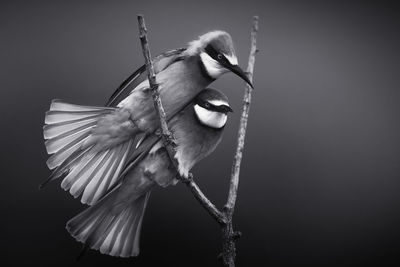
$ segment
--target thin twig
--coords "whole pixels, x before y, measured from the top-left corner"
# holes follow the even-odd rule
[[[200,203],[208,212],[221,226],[226,225],[227,221],[225,215],[217,209],[213,203],[208,199],[193,180],[194,179],[190,178],[182,181],[189,187],[189,188],[195,197]]]
[[[224,207],[224,213],[228,223],[222,227],[223,246],[222,247],[222,259],[225,266],[234,267],[236,254],[235,241],[241,234],[233,230],[233,224],[232,219],[236,202],[239,180],[240,168],[244,146],[245,137],[250,107],[252,88],[247,84],[246,84],[243,102],[243,106],[238,134],[238,138],[236,151],[232,167],[230,184],[229,193],[226,205]],[[258,29],[258,16],[253,16],[253,23],[251,33],[251,46],[247,69],[247,75],[250,81],[252,81],[255,61],[255,57],[257,50],[256,45],[256,41]]]
[[[244,146],[247,125],[251,101],[251,94],[253,89],[247,84],[246,84],[244,96],[243,101],[243,105],[238,133],[238,138],[236,151],[232,167],[229,193],[227,202],[225,206],[229,213],[233,213],[236,201],[237,196],[237,192],[239,180],[240,168]],[[253,79],[253,74],[255,61],[255,57],[257,50],[256,45],[256,41],[258,29],[258,16],[254,16],[253,20],[253,24],[251,32],[251,47],[249,56],[247,69],[246,73],[250,81],[254,80]]]
[[[149,83],[152,93],[155,108],[160,120],[160,122],[162,133],[162,138],[164,145],[173,164],[178,172],[179,174],[179,163],[175,157],[176,149],[176,143],[172,133],[169,131],[167,123],[166,116],[160,97],[158,85],[156,81],[156,77],[151,57],[147,36],[147,30],[145,24],[144,18],[142,15],[138,15],[139,31],[139,35],[145,60]],[[193,180],[191,173],[188,177],[177,177],[186,184],[199,202],[214,219],[221,225],[227,224],[226,223],[225,215],[215,207],[215,205],[205,196],[197,185]]]
[[[156,81],[156,77],[152,61],[147,36],[147,29],[145,25],[144,17],[142,15],[138,15],[139,31],[139,37],[141,42],[143,54],[148,75],[149,84],[151,89],[155,108],[159,118],[162,131],[162,136],[165,143],[170,141],[172,145],[168,145],[168,149],[169,148],[174,150],[176,145],[171,133],[168,128],[165,111],[162,104],[159,93],[158,85]],[[173,151],[169,151],[174,155]]]

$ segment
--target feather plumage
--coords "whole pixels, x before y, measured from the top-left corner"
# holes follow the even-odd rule
[[[133,149],[134,137],[136,129],[127,112],[113,108],[82,106],[66,103],[55,99],[51,104],[50,109],[46,114],[44,130],[45,143],[47,151],[51,155],[46,163],[50,169],[55,169],[53,173],[43,185],[49,181],[65,175],[60,187],[70,191],[75,198],[83,194],[82,203],[92,205],[108,190],[118,182],[119,175]]]
[[[139,252],[139,240],[142,220],[148,198],[152,188],[156,185],[164,187],[175,184],[177,173],[161,140],[157,135],[151,134],[144,137],[137,148],[128,156],[124,169],[112,187],[104,186],[108,189],[107,193],[103,193],[104,197],[94,202],[95,204],[68,222],[67,229],[74,238],[91,248],[109,255],[123,257],[137,256]],[[195,114],[193,102],[168,121],[168,125],[176,138],[178,146],[176,156],[179,163],[179,171],[181,175],[186,175],[195,164],[212,152],[221,140],[223,129],[215,129],[205,126],[199,122]],[[85,187],[82,200],[90,201],[95,193],[90,187],[99,188],[98,184],[103,184],[102,177],[97,180],[89,179],[82,173],[85,167],[73,174],[68,174],[78,178],[67,185],[72,189],[76,183],[76,192]],[[92,169],[104,165],[105,169],[109,169],[110,162],[109,160],[112,156],[97,154],[88,162],[95,162],[86,168]],[[212,91],[206,91],[208,95],[217,96]],[[90,174],[95,173],[85,170],[84,172]],[[116,150],[115,154],[122,154]],[[89,180],[88,184],[84,183]]]
[[[137,256],[139,253],[139,242],[141,225],[143,216],[150,193],[149,188],[153,186],[152,181],[147,181],[142,187],[143,191],[134,192],[130,194],[130,201],[125,202],[121,202],[118,196],[125,191],[121,186],[117,187],[105,197],[97,203],[72,219],[67,224],[67,230],[76,240],[84,243],[93,249],[98,250],[102,253],[114,256],[124,257]]]
[[[130,94],[130,92],[134,90],[140,83],[147,79],[146,76],[146,69],[145,65],[143,65],[130,75],[115,91],[111,96],[105,106],[115,106]],[[154,57],[153,62],[154,70],[156,74],[162,71],[175,62],[180,59],[181,53],[187,49],[185,48],[181,48],[177,49],[171,50]]]
[[[81,202],[92,206],[69,222],[67,226],[68,231],[78,240],[103,253],[122,257],[135,256],[139,253],[139,239],[141,222],[150,191],[154,185],[165,186],[176,183],[177,173],[165,149],[154,132],[159,126],[159,120],[154,109],[152,96],[143,66],[127,78],[108,100],[107,108],[72,105],[59,101],[53,101],[45,119],[44,135],[48,153],[53,154],[48,161],[48,167],[54,170],[48,181],[64,176],[61,186],[75,197],[82,196]],[[193,110],[193,99],[221,74],[210,76],[200,54],[208,43],[213,43],[229,56],[234,52],[229,34],[219,31],[203,35],[197,41],[190,43],[188,49],[179,49],[168,52],[154,59],[154,65],[160,90],[160,95],[167,117],[171,131],[175,134],[178,144],[176,156],[179,163],[179,174],[186,177],[194,164],[212,152],[220,141],[223,127],[211,130],[198,122]],[[138,134],[144,134],[145,138],[136,146],[134,142]]]

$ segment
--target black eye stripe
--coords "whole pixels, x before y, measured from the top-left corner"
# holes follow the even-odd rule
[[[205,48],[206,53],[215,60],[223,63],[227,63],[229,62],[226,58],[222,53],[218,53],[213,46],[209,44]]]
[[[197,103],[200,106],[208,110],[212,111],[221,112],[225,113],[227,109],[225,108],[228,106],[224,105],[216,106],[206,101],[200,100],[198,100]]]
[[[209,45],[208,44],[205,48],[206,53],[211,57],[214,59],[217,59],[217,55],[218,55],[217,51],[215,50],[213,46]]]

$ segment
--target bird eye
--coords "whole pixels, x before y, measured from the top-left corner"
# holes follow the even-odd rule
[[[222,54],[218,54],[217,56],[220,61],[223,57]]]
[[[210,106],[210,105],[207,101],[205,104],[206,109],[207,108],[211,107]]]

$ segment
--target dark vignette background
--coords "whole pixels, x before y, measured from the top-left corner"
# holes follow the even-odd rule
[[[45,165],[46,155],[42,139],[43,117],[51,99],[56,98],[79,104],[101,105],[124,78],[143,62],[137,31],[136,13],[145,14],[150,34],[151,48],[154,54],[183,45],[208,30],[225,29],[234,37],[240,64],[246,66],[249,44],[249,32],[252,14],[260,15],[259,50],[256,62],[254,99],[251,111],[235,221],[236,228],[244,233],[238,244],[238,266],[298,264],[375,264],[400,263],[400,207],[399,46],[399,8],[390,2],[344,1],[204,1],[84,1],[2,1],[0,7],[0,23],[1,161],[1,264],[96,265],[153,266],[163,264],[175,266],[217,266],[216,256],[220,250],[220,232],[218,227],[202,209],[183,185],[157,191],[152,194],[144,222],[140,257],[136,259],[118,259],[91,252],[78,264],[74,260],[81,248],[64,230],[65,222],[81,210],[82,206],[59,188],[59,181],[42,191],[37,191],[37,185],[50,174]],[[227,184],[235,143],[244,84],[232,74],[227,74],[212,86],[226,92],[236,112],[231,117],[222,143],[214,154],[197,166],[194,171],[199,183],[209,197],[221,206],[227,195]]]

